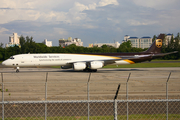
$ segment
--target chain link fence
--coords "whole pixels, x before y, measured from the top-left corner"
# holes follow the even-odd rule
[[[147,120],[145,119],[152,120],[168,120],[180,120],[180,101],[179,96],[180,87],[179,78],[173,77],[172,76],[173,82],[169,81],[171,73],[166,77],[158,78],[158,81],[140,81],[136,78],[131,79],[131,74],[127,76],[125,82],[120,83],[119,80],[111,81],[91,81],[91,73],[88,77],[88,81],[79,81],[63,80],[63,78],[49,78],[48,74],[47,72],[45,76],[41,74],[34,79],[31,77],[27,77],[27,73],[20,76],[15,77],[19,79],[10,80],[9,76],[14,74],[7,73],[5,74],[2,73],[1,76],[2,81],[0,84],[2,96],[1,94],[0,98],[3,100],[0,103],[0,112],[0,116],[2,120],[10,120],[14,119],[17,120],[22,119],[37,120],[35,119],[42,120],[46,119],[49,120]],[[114,99],[115,93],[119,92],[118,98]],[[119,90],[117,90],[118,85],[120,85]],[[152,78],[146,78],[149,79],[153,79],[153,75]],[[21,78],[23,75],[23,80]]]
[[[168,100],[114,100],[103,100],[94,100],[86,101],[88,100],[80,101],[27,101],[23,101],[1,102],[1,108],[3,105],[2,113],[0,116],[4,119],[8,120],[17,119],[17,120],[22,119],[36,119],[41,120],[45,119],[50,120],[74,120],[78,119],[83,120],[113,120],[116,116],[116,120],[127,120],[125,119],[134,120],[146,120],[144,119],[153,120],[161,120],[165,119],[174,120],[179,120],[180,118],[180,100],[178,99],[173,99]],[[116,115],[114,114],[117,113]]]

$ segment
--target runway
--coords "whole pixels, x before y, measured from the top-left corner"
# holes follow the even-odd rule
[[[88,86],[87,82],[89,78],[90,72],[83,72],[79,71],[67,70],[48,68],[21,68],[20,73],[16,73],[13,68],[0,68],[0,72],[2,73],[0,80],[1,88],[2,86],[2,80],[3,78],[4,90],[4,99],[9,101],[14,100],[45,100],[45,92],[47,92],[47,100],[87,100],[87,96]],[[116,92],[118,85],[121,84],[120,90],[119,92],[118,99],[126,99],[127,93],[126,83],[129,75],[130,77],[128,84],[128,99],[146,99],[150,98],[157,99],[166,99],[166,84],[168,77],[171,71],[171,75],[168,84],[168,94],[169,98],[180,98],[180,67],[175,67],[171,68],[129,68],[103,69],[99,69],[97,73],[92,72],[90,77],[89,88],[89,96],[90,100],[112,100]],[[46,78],[47,80],[47,91],[45,90]]]

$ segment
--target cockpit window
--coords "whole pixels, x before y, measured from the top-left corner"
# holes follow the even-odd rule
[[[14,57],[12,56],[8,59],[14,59]]]

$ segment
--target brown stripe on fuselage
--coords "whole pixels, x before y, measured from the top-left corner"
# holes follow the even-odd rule
[[[134,64],[136,62],[129,60],[123,60],[131,64]]]

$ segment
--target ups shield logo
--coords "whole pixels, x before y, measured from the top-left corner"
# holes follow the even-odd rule
[[[156,46],[159,48],[163,47],[162,46],[162,40],[161,39],[157,39],[156,42]]]

